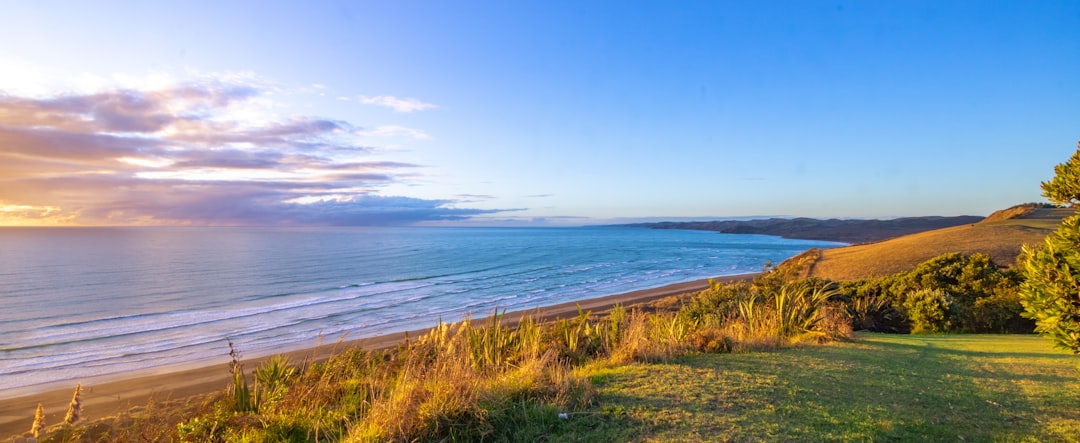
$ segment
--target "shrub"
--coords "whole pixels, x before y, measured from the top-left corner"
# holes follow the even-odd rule
[[[838,300],[837,301],[828,303],[822,308],[821,319],[815,328],[823,334],[817,338],[824,341],[845,341],[853,338],[853,331],[851,319],[842,301]]]
[[[991,296],[976,300],[971,312],[976,332],[1006,333],[1032,333],[1035,326],[1034,322],[1029,319],[1022,317],[1024,310],[1019,292],[1015,290],[997,291]]]
[[[688,340],[691,346],[699,352],[708,353],[728,353],[732,351],[734,347],[734,341],[721,328],[715,327],[707,327],[693,332],[688,336]]]
[[[950,331],[956,316],[956,308],[953,297],[939,289],[921,289],[908,296],[904,304],[905,309],[912,326],[912,333],[940,333]]]
[[[710,280],[710,288],[699,293],[681,308],[681,312],[689,318],[703,325],[718,326],[731,316],[736,315],[739,311],[739,302],[754,297],[755,292],[750,283],[742,282],[735,282],[726,284]]]
[[[907,298],[920,291],[942,291],[951,298],[949,325],[947,332],[1000,332],[1004,331],[1025,332],[1025,325],[1031,325],[1021,317],[1022,308],[1016,295],[1021,277],[1017,271],[1001,269],[984,254],[967,255],[951,253],[935,257],[920,264],[914,270],[890,276],[842,284],[839,292],[846,301],[853,328],[881,332],[907,333],[911,331],[913,325],[906,312],[911,310]]]
[[[846,305],[848,314],[851,320],[851,329],[856,330],[865,330],[873,332],[902,333],[910,333],[910,324],[904,314],[894,306],[891,297],[884,295],[877,295],[863,294],[849,298]]]

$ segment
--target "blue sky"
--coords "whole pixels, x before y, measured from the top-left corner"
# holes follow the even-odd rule
[[[0,224],[423,224],[568,225],[652,219],[695,219],[753,216],[872,217],[985,214],[1014,204],[1041,200],[1038,185],[1076,149],[1080,128],[1080,10],[1078,2],[421,2],[7,2],[0,18],[0,206]]]

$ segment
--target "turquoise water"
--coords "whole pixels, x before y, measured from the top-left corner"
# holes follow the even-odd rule
[[[319,336],[332,343],[344,335],[351,339],[430,326],[439,320],[456,321],[466,314],[488,315],[495,307],[520,310],[718,276],[757,272],[766,261],[778,262],[812,247],[831,247],[837,243],[691,231],[596,227],[547,229],[466,228],[0,228],[0,397],[19,396],[40,385],[208,361],[228,362],[226,339],[234,341],[247,357],[314,346]]]

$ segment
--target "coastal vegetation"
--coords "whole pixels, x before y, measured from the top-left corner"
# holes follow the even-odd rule
[[[504,326],[504,314],[496,313],[483,323],[467,321],[454,325],[440,325],[427,334],[390,351],[349,350],[329,360],[301,370],[295,379],[262,382],[276,387],[262,387],[257,376],[252,391],[268,390],[270,401],[254,400],[241,389],[208,405],[194,417],[177,424],[177,437],[185,441],[338,441],[487,440],[500,441],[539,440],[563,427],[568,419],[598,404],[592,375],[598,368],[667,361],[689,354],[742,352],[754,349],[773,349],[796,342],[845,337],[851,332],[840,316],[843,309],[831,306],[832,287],[804,282],[785,283],[762,277],[755,282],[714,286],[681,308],[651,312],[618,306],[602,317],[581,311],[577,317],[541,324],[526,316],[513,327]],[[267,368],[278,363],[265,363],[258,371],[279,373]]]
[[[537,440],[566,426],[566,420],[599,404],[592,375],[600,369],[668,361],[688,355],[706,353],[741,353],[850,337],[851,330],[841,300],[836,298],[836,285],[815,281],[785,281],[772,272],[749,282],[730,284],[714,283],[709,290],[683,300],[677,298],[641,308],[629,309],[619,306],[602,315],[581,311],[577,317],[540,324],[527,315],[511,327],[498,311],[485,321],[442,324],[420,337],[388,350],[347,349],[325,361],[294,366],[281,357],[268,360],[246,373],[235,347],[230,368],[234,375],[229,391],[171,412],[123,417],[73,428],[69,423],[50,429],[40,441],[128,441],[134,439],[196,441],[289,441]]]
[[[929,259],[912,270],[885,277],[839,283],[839,290],[847,299],[855,328],[881,332],[916,332],[1027,333],[1032,332],[1033,324],[1023,317],[1018,291],[1023,276],[1017,270],[1000,268],[984,254],[963,255],[956,252]]]

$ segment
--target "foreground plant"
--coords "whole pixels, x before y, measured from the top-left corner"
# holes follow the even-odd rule
[[[1037,249],[1024,247],[1024,270],[1026,279],[1021,286],[1021,300],[1025,309],[1025,317],[1035,320],[1037,332],[1051,339],[1059,347],[1080,353],[1080,215],[1075,215],[1062,221],[1056,232],[1047,237],[1043,246]],[[1068,161],[1055,167],[1055,176],[1051,181],[1042,183],[1043,195],[1053,202],[1074,207],[1080,203],[1080,143],[1078,149]]]
[[[44,409],[43,404],[39,403],[36,409],[33,423],[30,432],[35,439],[39,438],[41,433],[44,428]]]
[[[70,425],[79,420],[81,409],[81,383],[78,383],[76,387],[68,409],[64,419],[64,422]]]
[[[1064,220],[1056,233],[1048,237],[1042,247],[1037,249],[1025,248],[1024,252],[1026,259],[1024,268],[1026,279],[1021,286],[1021,300],[1025,309],[1024,316],[1037,322],[1035,331],[1053,340],[1056,346],[1080,354],[1080,248],[1080,216],[1074,216]]]

